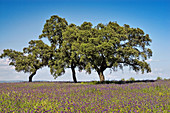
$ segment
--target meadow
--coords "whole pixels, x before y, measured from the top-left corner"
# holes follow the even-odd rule
[[[49,82],[17,83],[0,83],[0,113],[14,112],[15,113],[38,113],[49,112],[53,113],[57,112],[64,113],[108,113],[112,112],[119,113],[147,113],[145,112],[152,113],[166,113],[170,112],[170,80],[160,80],[160,81],[144,83],[144,82],[139,83],[119,84],[100,84],[64,83]]]

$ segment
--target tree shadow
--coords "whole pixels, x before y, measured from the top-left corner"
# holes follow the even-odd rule
[[[154,82],[158,80],[142,80],[128,81],[118,81],[114,80],[116,81],[104,81],[102,82],[98,81],[84,82],[82,83],[93,84],[126,84],[137,83],[144,82],[145,83],[150,82]]]

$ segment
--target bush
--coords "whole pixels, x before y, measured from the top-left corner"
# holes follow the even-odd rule
[[[165,81],[169,79],[164,78]]]
[[[131,81],[135,81],[135,78],[132,77],[128,80]]]
[[[157,77],[156,81],[157,80],[162,80],[162,78],[161,77]]]
[[[122,77],[121,81],[125,81],[124,77],[123,79]]]

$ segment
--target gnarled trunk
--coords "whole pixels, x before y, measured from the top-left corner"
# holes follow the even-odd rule
[[[100,82],[104,82],[105,81],[105,77],[104,76],[103,71],[98,71],[99,79],[100,77]]]
[[[32,73],[29,77],[29,82],[33,82],[32,81],[33,76],[36,74],[36,71]]]
[[[74,67],[71,67],[73,79],[74,83],[78,83],[77,82],[76,76],[75,69]]]

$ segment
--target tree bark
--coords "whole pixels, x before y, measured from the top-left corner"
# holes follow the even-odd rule
[[[74,67],[71,67],[73,79],[74,83],[78,83],[77,82],[76,76],[75,69]]]
[[[33,76],[36,74],[36,71],[32,73],[29,77],[29,82],[33,82],[32,81]]]
[[[104,82],[105,81],[105,77],[104,76],[103,71],[98,71],[99,79],[100,77],[100,82]]]

